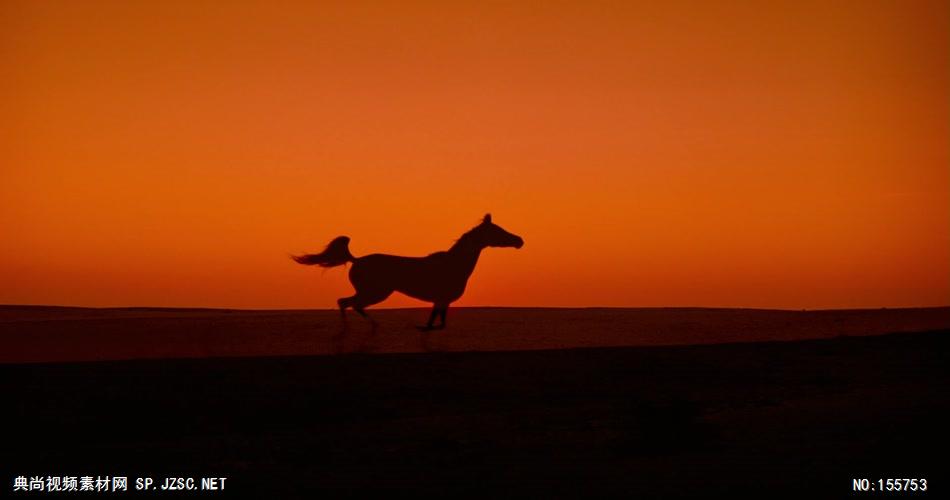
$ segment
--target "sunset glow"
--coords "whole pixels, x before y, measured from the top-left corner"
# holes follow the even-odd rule
[[[287,255],[321,250],[335,236],[350,235],[353,254],[423,255],[446,248],[490,211],[496,224],[525,238],[523,249],[486,249],[459,305],[540,306],[694,306],[812,308],[929,306],[950,304],[950,8],[946,2],[719,2],[392,3],[184,2],[3,2],[0,6],[0,228],[0,304],[278,308],[329,308],[352,291],[344,270],[303,268]],[[427,306],[396,295],[381,307]]]

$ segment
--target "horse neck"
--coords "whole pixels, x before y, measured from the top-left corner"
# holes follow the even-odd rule
[[[467,274],[471,274],[475,266],[480,255],[481,250],[485,247],[466,234],[461,237],[449,250],[448,253],[458,260]]]

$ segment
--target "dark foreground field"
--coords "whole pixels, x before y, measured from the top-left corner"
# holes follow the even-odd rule
[[[825,497],[871,496],[851,493],[853,478],[928,478],[929,493],[889,494],[896,498],[948,498],[947,472],[950,371],[946,365],[950,330],[872,336],[710,345],[583,348],[497,352],[441,352],[137,360],[69,363],[0,364],[5,425],[0,460],[5,495],[18,475],[117,475],[130,477],[227,476],[225,495],[265,498],[318,497],[317,491],[391,487],[460,492],[538,488],[559,496],[611,491],[644,497],[673,496],[735,497],[740,494]],[[156,491],[156,499],[181,494]]]

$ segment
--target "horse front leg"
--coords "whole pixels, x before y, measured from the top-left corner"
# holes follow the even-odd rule
[[[439,309],[438,314],[440,318],[440,324],[439,328],[443,330],[446,326],[446,317],[448,308],[448,304],[443,304]]]
[[[436,318],[439,313],[439,307],[436,305],[434,305],[426,325],[417,327],[420,331],[428,331],[433,329],[433,325]]]

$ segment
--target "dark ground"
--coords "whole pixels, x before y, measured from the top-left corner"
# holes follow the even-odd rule
[[[371,335],[368,323],[351,312],[349,334],[339,338],[341,323],[338,310],[254,310],[139,308],[90,308],[0,305],[0,363],[101,361],[139,359],[329,355],[358,352],[381,353],[503,351],[670,345],[689,345],[815,339],[950,329],[950,307],[795,311],[789,310],[693,308],[451,308],[448,330],[423,334],[416,329],[430,314],[427,309],[389,309],[369,311],[380,324],[376,335]]]
[[[950,498],[947,480],[950,410],[949,330],[866,337],[694,346],[592,348],[509,352],[458,352],[152,360],[0,365],[0,386],[6,418],[0,458],[7,494],[17,475],[126,475],[131,483],[137,476],[227,476],[225,495],[264,498],[320,497],[317,492],[395,487],[480,494],[490,490],[509,496],[511,489],[538,488],[557,497],[622,492],[638,497],[691,496],[729,499],[736,496],[837,498],[874,496],[852,493],[853,478],[928,478],[928,493],[890,493],[891,498]],[[157,492],[151,497],[166,498],[177,493]]]

